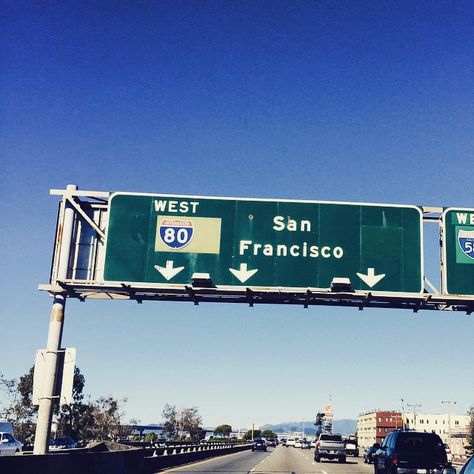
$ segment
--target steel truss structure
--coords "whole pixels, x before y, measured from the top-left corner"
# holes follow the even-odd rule
[[[166,284],[120,283],[103,281],[103,272],[110,192],[80,191],[71,186],[63,190],[51,190],[49,194],[63,196],[59,207],[58,220],[50,283],[39,285],[39,289],[48,292],[54,296],[61,295],[83,301],[94,298],[134,300],[139,303],[146,301],[171,301],[190,302],[196,305],[204,302],[243,303],[252,306],[256,304],[276,304],[299,305],[305,308],[318,305],[348,307],[354,307],[360,310],[367,308],[390,308],[407,309],[416,313],[420,310],[462,311],[471,314],[474,310],[474,297],[461,295],[448,295],[439,293],[425,276],[425,289],[423,293],[409,293],[354,291],[346,288],[290,288],[239,286],[215,286],[209,281],[194,281],[188,285]],[[443,240],[441,221],[443,209],[423,206],[423,221],[438,223],[440,227],[440,242],[442,248]],[[68,247],[68,262],[67,279],[58,275],[61,253]],[[74,212],[72,231],[65,236],[64,219],[66,208]],[[64,245],[64,239],[70,239],[70,246]]]

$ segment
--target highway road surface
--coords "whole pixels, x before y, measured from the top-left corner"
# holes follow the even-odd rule
[[[348,457],[345,464],[334,461],[326,460],[316,463],[313,458],[314,454],[314,449],[303,449],[280,446],[273,448],[268,448],[268,452],[256,451],[245,451],[166,470],[165,473],[216,473],[249,474],[303,474],[307,473],[320,474],[373,474],[373,465],[364,464],[362,457],[356,458]]]

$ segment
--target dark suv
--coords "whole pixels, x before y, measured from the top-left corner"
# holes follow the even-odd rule
[[[447,457],[443,442],[439,436],[434,433],[398,430],[388,434],[384,440],[380,449],[377,450],[374,459],[374,473],[379,474],[383,473],[390,474],[409,474],[419,472],[425,472],[429,474],[442,474],[444,469],[448,467]]]
[[[252,446],[252,451],[260,450],[265,451],[267,451],[267,445],[265,440],[261,439],[257,439],[253,441]]]

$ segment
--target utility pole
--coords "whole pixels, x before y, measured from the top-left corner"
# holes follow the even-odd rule
[[[423,406],[420,404],[407,404],[407,407],[413,408],[414,426],[415,431],[416,429],[416,410],[417,408]]]
[[[443,404],[448,404],[448,444],[451,449],[451,403],[456,404],[456,401],[448,400],[447,400],[440,402]]]

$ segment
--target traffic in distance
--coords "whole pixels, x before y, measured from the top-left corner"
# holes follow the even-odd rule
[[[359,459],[359,451],[355,437],[344,438],[340,434],[328,433],[321,433],[317,439],[310,440],[305,437],[289,437],[280,441],[273,439],[257,439],[253,441],[252,451],[266,451],[270,447],[280,445],[287,448],[313,449],[312,453],[313,465],[324,461],[328,463],[320,472],[368,472],[393,474],[397,473],[412,474],[418,473],[437,474],[456,474],[456,468],[452,466],[452,456],[448,446],[437,434],[407,430],[396,430],[386,436],[382,444],[376,443],[364,451],[362,459],[354,461],[348,461],[348,455]],[[474,457],[472,457],[461,470],[462,474],[474,473]],[[334,460],[339,464],[347,464],[345,470],[329,468],[329,463],[333,464]],[[314,472],[319,472],[316,467]],[[292,472],[296,472],[293,468]]]
[[[255,439],[252,443],[252,450],[221,457],[198,463],[175,468],[165,472],[202,473],[229,472],[238,473],[296,473],[347,474],[422,474],[474,474],[474,456],[472,456],[462,468],[452,466],[449,460],[448,449],[439,436],[433,433],[429,433],[405,430],[396,430],[388,435],[382,444],[373,445],[362,454],[354,450],[355,443],[337,434],[322,434],[316,439],[289,436],[285,439]]]

